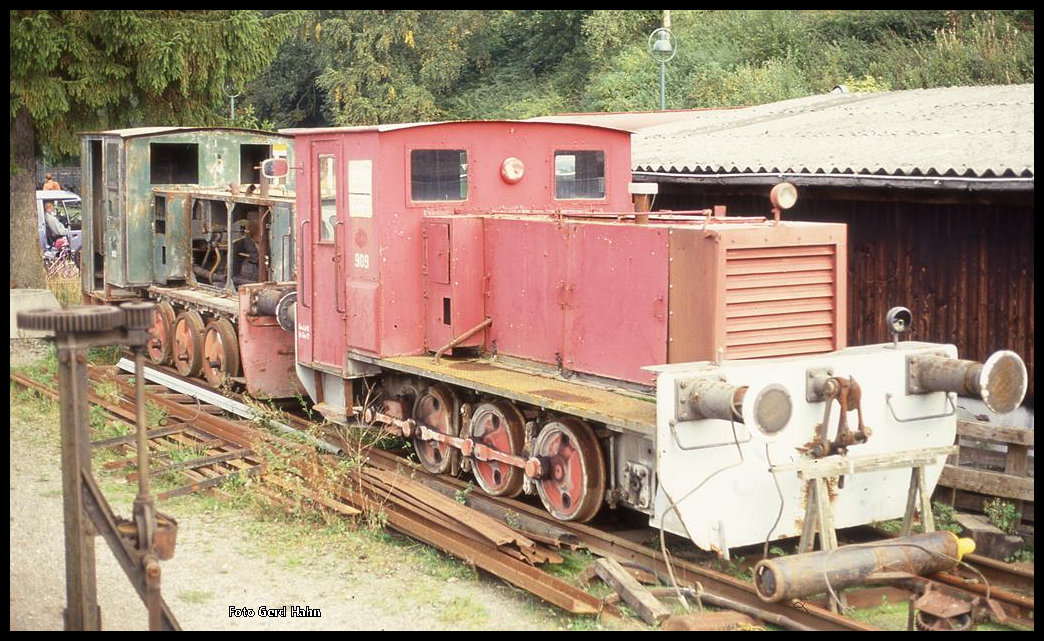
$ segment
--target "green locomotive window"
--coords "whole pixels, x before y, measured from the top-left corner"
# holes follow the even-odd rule
[[[261,174],[258,167],[262,161],[272,156],[270,145],[258,144],[242,144],[240,147],[240,177],[239,182],[243,184],[252,184],[261,182]]]
[[[466,200],[468,195],[467,166],[467,152],[463,150],[411,150],[411,200],[416,201],[451,201]]]
[[[337,186],[336,163],[334,155],[330,154],[319,154],[317,158],[317,172],[318,198],[320,205],[320,242],[332,242],[334,238],[334,228],[337,222]]]
[[[198,144],[190,143],[150,143],[150,184],[169,184],[182,183],[199,184],[199,159]]]
[[[605,151],[563,151],[555,151],[555,199],[603,199],[605,195]]]

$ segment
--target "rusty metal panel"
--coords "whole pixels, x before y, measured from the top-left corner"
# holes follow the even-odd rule
[[[97,211],[93,205],[96,194],[94,179],[95,169],[94,156],[95,148],[100,149],[97,142],[87,137],[81,137],[80,143],[81,175],[82,220],[81,253],[83,257],[81,264],[81,292],[89,294],[92,289],[93,282],[95,275],[95,263],[94,256],[100,244],[96,240],[97,227],[99,223],[94,219]]]
[[[275,203],[271,208],[271,216],[269,222],[269,236],[270,258],[269,280],[280,282],[289,282],[295,280],[294,265],[295,241],[293,233],[295,207],[291,201],[286,203]]]
[[[380,307],[379,284],[375,282],[363,281],[349,281],[347,291],[348,318],[347,316],[349,342],[350,348],[376,354],[379,350],[378,314]],[[342,347],[342,362],[344,357]]]
[[[452,289],[450,285],[450,222],[440,222],[426,221],[424,225],[425,269],[424,305],[425,309],[425,346],[431,352],[450,342],[453,336],[452,319]]]
[[[280,327],[274,316],[249,316],[251,290],[257,286],[245,286],[240,289],[238,298],[239,302],[237,325],[241,364],[248,392],[253,395],[263,397],[284,398],[294,396],[302,392],[295,369],[294,336]]]
[[[509,218],[492,217],[486,220],[484,249],[489,293],[487,315],[494,320],[489,332],[490,348],[502,354],[553,364],[560,359],[564,338],[562,314],[566,293],[566,246],[567,236],[565,227],[548,220],[529,221]]]
[[[190,129],[121,139],[125,154],[125,167],[123,172],[124,222],[126,235],[121,249],[124,254],[127,272],[125,285],[145,285],[155,278],[152,259],[155,215],[151,193],[153,188],[181,184],[226,188],[230,184],[239,184],[241,177],[241,149],[243,145],[287,146],[287,138],[281,135],[241,132],[225,129]],[[177,159],[186,162],[187,167],[179,175],[177,165],[162,165],[166,173],[153,175],[159,168],[154,162],[155,145],[182,146],[185,153]]]
[[[674,229],[671,238],[671,299],[670,362],[747,358],[820,353],[845,347],[845,234],[842,225],[784,223],[780,225],[732,223],[713,225],[706,229]]]
[[[667,360],[668,264],[668,229],[661,227],[597,223],[573,223],[569,226],[568,275],[565,297],[565,317],[564,368],[573,370],[651,385],[656,374],[641,370],[643,366],[664,364]]]
[[[670,248],[669,279],[670,285],[669,308],[669,329],[668,362],[676,363],[715,359],[716,326],[718,322],[719,296],[718,288],[720,264],[717,235],[707,236],[697,229],[672,229],[669,239]]]
[[[432,283],[450,284],[450,226],[448,222],[437,222],[429,221],[424,224],[425,252],[425,266],[428,280]]]
[[[346,339],[344,276],[340,242],[343,235],[340,231],[343,226],[343,189],[336,182],[339,166],[336,143],[332,141],[314,141],[304,154],[309,160],[304,166],[305,173],[298,187],[307,193],[308,214],[306,218],[307,228],[301,235],[302,244],[309,244],[304,282],[309,294],[311,361],[340,369],[344,366]],[[323,200],[333,200],[325,205],[334,208],[326,220],[320,213],[320,189],[324,190]],[[327,158],[333,164],[320,164],[320,158]],[[374,310],[372,305],[366,309]]]
[[[483,219],[479,217],[458,217],[452,217],[450,230],[451,250],[450,277],[452,294],[450,316],[453,337],[458,337],[484,321],[485,313]],[[479,346],[484,344],[485,334],[480,332],[458,344],[462,347]]]
[[[106,140],[104,145],[103,160],[103,179],[105,187],[105,201],[103,206],[105,242],[105,283],[122,286],[127,283],[126,253],[123,248],[126,237],[124,216],[125,202],[123,188],[125,181],[124,155],[122,142],[118,140]]]

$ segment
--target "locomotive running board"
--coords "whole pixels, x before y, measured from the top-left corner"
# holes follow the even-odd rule
[[[637,433],[651,437],[655,433],[656,417],[656,406],[654,397],[642,398],[575,382],[565,381],[518,370],[477,359],[456,360],[443,358],[435,364],[430,356],[407,356],[373,360],[376,365],[456,385],[602,423],[613,429]]]

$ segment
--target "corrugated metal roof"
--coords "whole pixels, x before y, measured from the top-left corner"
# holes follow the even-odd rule
[[[1021,85],[943,88],[857,94],[833,93],[743,108],[694,111],[672,122],[639,128],[632,142],[632,165],[636,170],[663,173],[711,174],[760,173],[848,174],[894,176],[1034,177],[1034,87]]]

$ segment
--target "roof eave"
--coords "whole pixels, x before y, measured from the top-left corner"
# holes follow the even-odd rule
[[[790,172],[760,173],[703,174],[639,170],[635,170],[632,175],[637,182],[651,182],[718,185],[773,185],[781,181],[787,181],[799,186],[840,187],[861,187],[899,189],[924,189],[958,191],[1034,191],[1034,177],[971,177],[949,176],[903,176],[860,174],[837,174]]]

